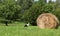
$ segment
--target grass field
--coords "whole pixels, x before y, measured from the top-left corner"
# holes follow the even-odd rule
[[[8,25],[10,26],[5,26],[4,24],[0,24],[0,36],[60,36],[60,28],[56,29],[40,29],[36,26],[34,26],[24,27],[24,24],[26,23],[19,22],[21,23],[17,22],[16,22],[14,23]]]

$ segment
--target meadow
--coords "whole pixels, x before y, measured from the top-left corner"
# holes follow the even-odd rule
[[[10,23],[9,26],[5,26],[5,24],[1,24],[0,22],[0,36],[60,36],[60,27],[57,29],[41,29],[36,26],[34,26],[24,27],[24,24],[26,23],[20,22],[16,22],[14,23]]]

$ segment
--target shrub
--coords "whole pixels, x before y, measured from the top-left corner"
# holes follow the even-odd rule
[[[29,22],[33,25],[36,25],[36,20],[39,15],[43,13],[53,13],[55,10],[55,4],[51,4],[51,3],[43,5],[39,3],[40,4],[33,4],[31,8],[25,12],[22,18],[27,22]]]
[[[60,21],[60,7],[56,8],[55,12],[52,14],[55,14],[58,18]]]

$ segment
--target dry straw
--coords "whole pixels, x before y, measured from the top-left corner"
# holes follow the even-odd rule
[[[50,13],[44,13],[40,15],[39,15],[37,19],[37,25],[40,26],[38,27],[43,29],[46,28],[57,28],[59,23],[59,21],[56,16]]]

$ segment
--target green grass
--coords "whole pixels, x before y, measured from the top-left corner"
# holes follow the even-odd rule
[[[60,36],[60,27],[57,29],[41,29],[36,26],[30,26],[26,28],[25,26],[24,28],[24,24],[26,24],[22,22],[18,23],[20,22],[17,22],[9,24],[9,26],[5,26],[4,24],[0,24],[0,36]]]

